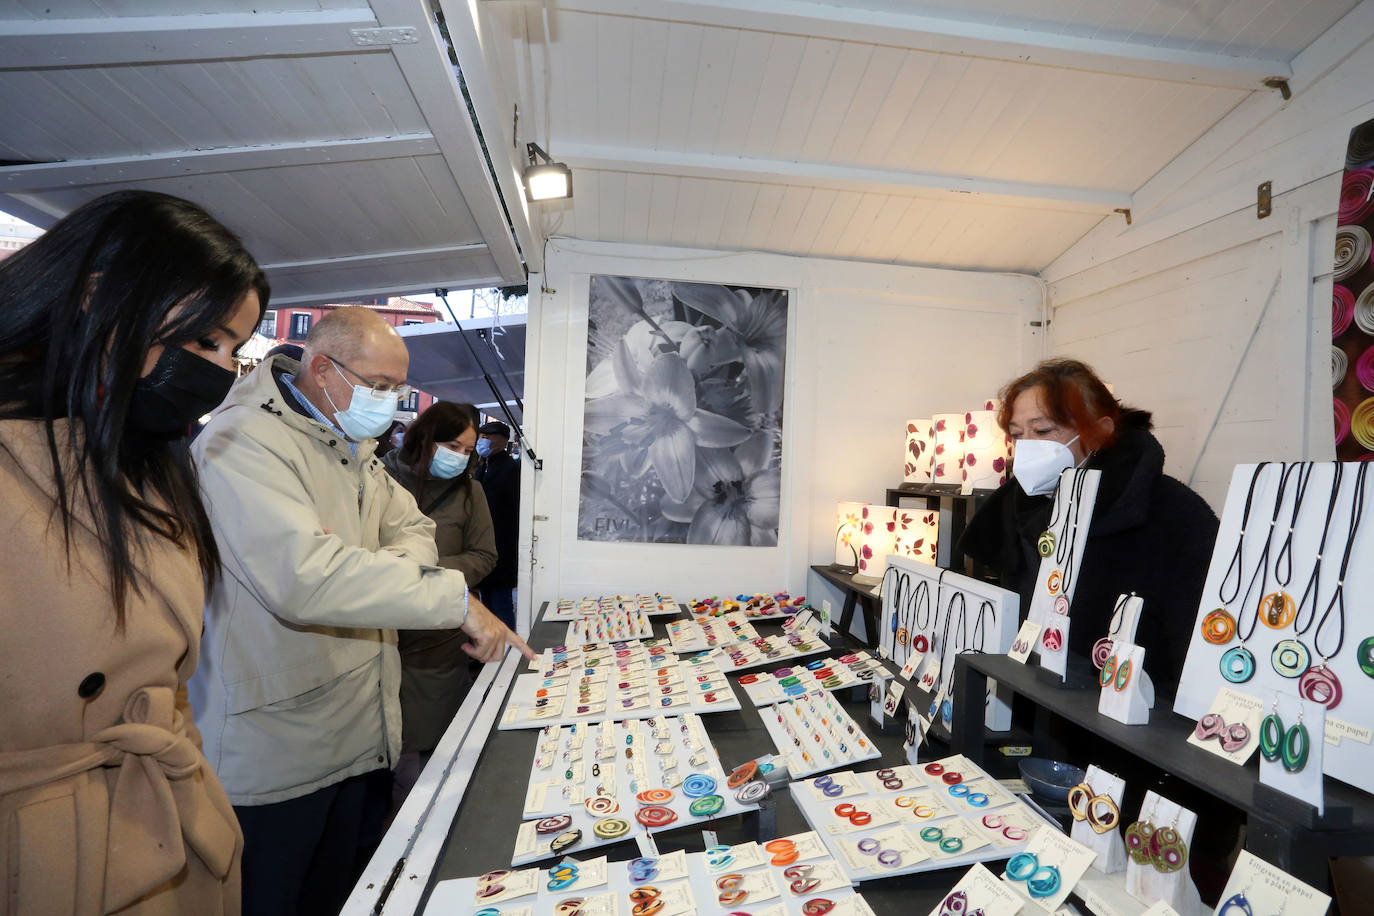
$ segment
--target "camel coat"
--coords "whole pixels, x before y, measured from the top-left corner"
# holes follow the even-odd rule
[[[55,508],[52,466],[38,421],[0,420],[0,672],[0,914],[11,916],[120,913],[135,914],[238,914],[242,838],[228,799],[200,750],[184,688],[197,663],[204,589],[194,554],[151,536],[137,591],[129,590],[125,630],[117,633],[104,560],[84,506],[75,510],[69,567]]]

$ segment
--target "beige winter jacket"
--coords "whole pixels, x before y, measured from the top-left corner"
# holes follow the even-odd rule
[[[433,524],[373,456],[375,442],[361,442],[354,457],[342,435],[295,410],[276,376],[299,371],[297,362],[277,355],[240,380],[192,446],[224,565],[224,576],[207,601],[201,665],[189,688],[207,756],[235,805],[268,804],[299,797],[352,776],[393,765],[400,752],[399,666],[395,628],[455,628],[466,619],[467,591],[462,573],[438,567]]]

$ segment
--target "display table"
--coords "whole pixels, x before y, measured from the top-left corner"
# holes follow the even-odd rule
[[[487,666],[364,874],[343,912],[349,916],[377,913],[410,915],[423,912],[436,882],[509,867],[525,799],[526,783],[539,735],[536,729],[504,731],[495,727],[517,671],[524,669],[524,660],[509,652],[503,664]],[[782,787],[766,798],[759,812],[715,819],[708,827],[722,844],[767,839],[808,831],[809,825],[788,789]],[[962,873],[962,869],[944,869],[864,884],[863,895],[877,914],[925,913],[935,907]],[[726,771],[747,760],[775,752],[758,710],[746,701],[739,710],[704,715],[705,727]],[[864,771],[906,763],[899,733],[883,734],[868,722],[867,686],[835,692],[844,709],[863,726],[882,756],[854,767]],[[701,825],[656,833],[657,850],[699,852],[707,845]],[[540,621],[530,633],[529,644],[538,651],[561,642],[567,623]],[[635,842],[621,842],[595,850],[618,862],[641,855]],[[836,637],[830,651],[841,655],[860,647],[855,640]],[[754,621],[762,635],[782,632],[781,623]],[[729,679],[738,698],[748,701],[736,677]],[[654,620],[657,634],[665,629],[663,620]]]
[[[1245,848],[1301,880],[1321,889],[1329,887],[1328,859],[1337,856],[1374,855],[1374,798],[1332,779],[1325,779],[1325,813],[1319,816],[1314,808],[1258,782],[1258,753],[1243,768],[1185,742],[1195,723],[1172,712],[1167,702],[1156,704],[1146,725],[1127,726],[1099,714],[1095,672],[1086,658],[1070,657],[1069,683],[1092,686],[1065,687],[1058,677],[1037,666],[1021,664],[1004,655],[963,654],[957,658],[954,688],[956,700],[951,739],[952,750],[982,765],[985,748],[982,704],[965,699],[984,696],[989,678],[1033,702],[1045,715],[1057,717],[1085,730],[1122,752],[1161,770],[1211,796],[1216,802],[1244,812],[1249,824]],[[1037,754],[1077,764],[1104,763],[1105,751],[1100,745],[1076,750],[1048,745],[1039,728]]]

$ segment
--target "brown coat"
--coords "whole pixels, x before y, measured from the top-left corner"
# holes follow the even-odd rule
[[[186,683],[197,663],[204,591],[194,554],[151,537],[136,591],[129,592],[125,630],[116,632],[106,568],[88,516],[78,508],[72,524],[70,567],[62,543],[62,522],[56,518],[51,464],[38,421],[0,420],[0,708],[0,914],[174,914],[238,914],[242,836],[226,796],[204,758],[185,697]]]

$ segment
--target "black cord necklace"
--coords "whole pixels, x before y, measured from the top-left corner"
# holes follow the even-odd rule
[[[1316,620],[1318,597],[1321,589],[1320,584],[1322,561],[1331,527],[1334,510],[1338,500],[1343,476],[1343,464],[1337,461],[1333,466],[1333,480],[1321,536],[1313,567],[1301,597],[1298,603],[1294,621],[1295,634],[1301,636],[1310,628]],[[1311,600],[1310,613],[1305,624],[1300,621],[1304,608],[1308,606],[1309,596]]]
[[[1223,606],[1230,606],[1238,597],[1241,584],[1244,543],[1257,483],[1263,470],[1270,462],[1258,462],[1252,477],[1248,490],[1236,546],[1222,581],[1218,587],[1218,598]],[[1225,593],[1233,572],[1236,574],[1235,586],[1229,597]]]
[[[1082,498],[1087,472],[1086,468],[1075,470],[1068,495],[1069,503],[1064,509],[1064,524],[1054,551],[1054,556],[1058,574],[1051,573],[1049,584],[1051,594],[1061,594],[1067,599],[1074,576],[1073,568],[1077,545]]]
[[[1290,584],[1292,575],[1292,552],[1295,527],[1315,465],[1314,461],[1301,464],[1294,493],[1294,501],[1286,534],[1275,561],[1274,574],[1276,583],[1285,588]]]
[[[994,604],[991,600],[983,599],[978,609],[973,630],[973,641],[976,645],[976,651],[985,653],[985,640],[987,636],[987,627],[996,625],[996,609]],[[985,626],[984,620],[989,623]]]
[[[1124,622],[1124,609],[1130,599],[1136,594],[1132,591],[1129,595],[1123,594],[1118,598],[1109,621],[1109,630],[1107,635],[1100,638],[1095,642],[1092,652],[1092,660],[1095,667],[1100,671],[1112,655],[1120,629]]]
[[[1052,514],[1044,530],[1037,539],[1037,552],[1043,558],[1051,556],[1055,551],[1057,540],[1055,530],[1063,507],[1057,493],[1052,502]]]
[[[1282,465],[1273,510],[1260,554],[1259,561],[1251,577],[1242,601],[1241,614],[1248,605],[1257,580],[1259,584],[1259,595],[1263,596],[1257,604],[1255,622],[1263,621],[1270,629],[1282,629],[1292,621],[1295,609],[1292,597],[1281,589],[1271,593],[1266,593],[1269,570],[1269,559],[1275,531],[1291,475],[1302,467],[1296,463],[1291,465]],[[1251,635],[1255,631],[1252,624]],[[1276,578],[1278,563],[1275,567]],[[1295,514],[1298,508],[1295,502]],[[1241,640],[1249,639],[1248,635]]]
[[[1366,478],[1369,467],[1368,463],[1361,463],[1356,475],[1350,520],[1336,587],[1330,599],[1313,635],[1313,647],[1320,660],[1318,664],[1304,671],[1299,681],[1299,693],[1307,700],[1333,709],[1341,702],[1342,690],[1339,680],[1327,666],[1328,659],[1338,656],[1345,642],[1345,615],[1344,586],[1354,545],[1362,520]],[[1336,644],[1330,653],[1322,652],[1320,640],[1333,611],[1337,612],[1336,620],[1338,634]]]

